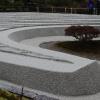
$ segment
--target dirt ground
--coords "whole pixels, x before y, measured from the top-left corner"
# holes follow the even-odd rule
[[[57,51],[71,54],[87,58],[91,59],[95,60],[93,59],[100,60],[100,41],[98,40],[95,41],[87,41],[89,42],[82,41],[84,42],[76,41],[62,42],[56,41],[58,42],[50,42],[41,44],[40,47],[48,49]]]

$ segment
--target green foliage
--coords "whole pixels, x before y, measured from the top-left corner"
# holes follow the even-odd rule
[[[36,6],[41,6],[41,4],[44,8],[44,6],[47,7],[52,7],[50,6],[59,7],[76,7],[74,8],[81,7],[87,7],[87,1],[89,0],[0,0],[0,9],[5,9],[13,7],[13,8],[18,9],[22,9],[30,6],[31,5],[27,5],[31,3],[34,8],[34,4],[36,4]]]
[[[16,95],[5,90],[0,89],[0,100],[20,100],[20,97]],[[28,99],[23,97],[22,100],[30,100]]]
[[[79,0],[0,0],[0,5],[4,5],[5,6],[11,3],[13,3],[15,5],[20,6],[18,5],[22,6],[23,4],[23,3],[27,2],[25,3],[29,2],[41,4],[43,4],[55,6],[74,6],[74,4],[75,4],[79,5],[82,1],[82,3],[86,3],[88,1],[86,0],[81,0],[83,1]]]

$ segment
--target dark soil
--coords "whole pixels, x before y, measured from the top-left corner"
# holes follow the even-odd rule
[[[40,47],[49,49],[62,52],[71,54],[76,55],[83,57],[86,57],[87,58],[100,60],[100,41],[86,41],[88,42],[82,41],[84,42],[80,41],[73,41],[65,42],[61,42],[57,41],[59,42],[50,42],[41,44]]]

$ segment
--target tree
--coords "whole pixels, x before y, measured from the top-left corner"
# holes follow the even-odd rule
[[[97,38],[99,35],[100,34],[100,30],[97,29],[91,26],[72,26],[65,29],[65,35],[67,36],[71,36],[75,37],[75,38],[80,40],[81,41],[87,41],[93,39],[93,38]]]

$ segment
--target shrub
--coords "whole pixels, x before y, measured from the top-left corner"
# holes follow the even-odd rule
[[[91,26],[72,26],[70,27],[65,29],[65,35],[68,36],[72,36],[76,38],[77,39],[87,41],[93,39],[93,38],[97,38],[99,36],[100,32],[99,30]]]

